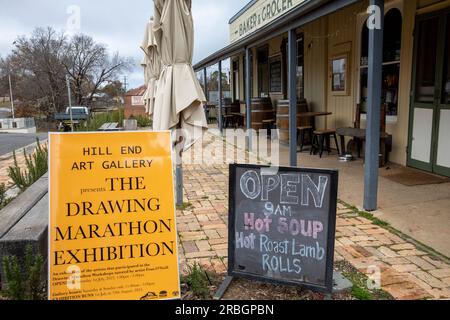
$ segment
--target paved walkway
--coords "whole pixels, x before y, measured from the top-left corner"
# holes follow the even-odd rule
[[[420,250],[412,243],[360,216],[342,204],[339,204],[337,227],[336,254],[336,261],[345,260],[364,273],[369,274],[375,265],[381,272],[381,284],[383,289],[388,292],[396,299],[450,299],[450,265],[432,254]],[[226,273],[227,267],[227,254],[228,232],[227,228],[228,206],[228,166],[224,160],[223,164],[184,165],[185,202],[192,204],[187,209],[177,211],[181,262],[182,268],[197,262],[210,270],[222,275]],[[221,144],[220,138],[208,134],[204,145]],[[227,150],[243,153],[232,146],[226,145]]]

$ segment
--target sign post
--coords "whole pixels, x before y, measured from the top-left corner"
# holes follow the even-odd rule
[[[171,139],[170,132],[119,132],[115,133],[51,133],[49,142],[50,148],[50,179],[49,268],[49,299],[62,300],[163,300],[180,298],[180,291],[173,181]]]
[[[250,165],[230,165],[229,228],[229,257],[228,276],[244,278],[277,284],[299,286],[329,294],[333,292],[333,270],[337,204],[338,172],[331,170],[288,168],[273,168]],[[222,296],[225,290],[221,288],[220,292]]]

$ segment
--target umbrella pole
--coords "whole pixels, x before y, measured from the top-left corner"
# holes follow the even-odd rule
[[[176,171],[176,205],[178,206],[182,206],[183,204],[183,168],[181,163],[176,165]],[[180,157],[180,162],[182,158],[180,153],[179,159]]]
[[[177,159],[176,166],[176,205],[178,206],[182,206],[183,204],[183,172],[182,161],[183,149],[182,149],[178,152],[176,149],[177,144],[175,145],[176,157],[176,161]],[[181,136],[179,140],[177,137],[178,143],[182,143],[183,141]],[[177,127],[177,131],[181,129],[181,126],[180,123]]]

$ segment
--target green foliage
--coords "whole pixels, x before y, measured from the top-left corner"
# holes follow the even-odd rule
[[[357,207],[349,205],[341,201],[339,202],[344,205],[347,209],[351,210],[356,213],[361,217],[371,221],[376,225],[381,227],[386,228],[390,227],[390,224],[375,217],[374,216],[374,215],[368,212],[359,210]]]
[[[380,288],[376,289],[369,289],[368,284],[370,281],[368,277],[364,274],[360,272],[349,263],[344,261],[335,263],[335,267],[340,271],[341,271],[343,276],[349,280],[353,285],[351,291],[351,295],[355,298],[359,300],[392,300],[393,298],[391,295]]]
[[[123,125],[124,113],[124,108],[119,108],[119,110],[115,111],[112,112],[110,116],[112,120],[111,122],[119,123],[119,126],[121,126]]]
[[[0,208],[1,208],[3,203],[5,202],[6,198],[6,188],[5,184],[1,183],[3,184],[0,184]]]
[[[100,113],[94,115],[87,121],[83,123],[75,129],[77,130],[75,131],[82,132],[92,132],[96,131],[104,124],[110,122],[110,115],[107,113]]]
[[[7,192],[5,184],[0,184],[0,210],[6,206],[9,205],[7,204],[13,200],[11,198],[7,198],[6,192]]]
[[[137,120],[138,127],[142,128],[146,128],[152,126],[152,120],[147,116],[138,116],[136,120]]]
[[[363,288],[356,285],[355,284],[352,288],[351,292],[352,296],[359,300],[373,300],[373,297],[371,293],[367,290]]]
[[[182,280],[182,282],[186,283],[189,287],[193,294],[199,298],[204,299],[208,298],[210,294],[209,287],[209,281],[207,276],[205,272],[198,263],[194,263],[194,265],[189,267],[189,273]]]
[[[40,255],[34,255],[32,245],[27,245],[25,252],[24,264],[20,263],[18,258],[14,256],[5,256],[3,259],[3,266],[6,280],[7,288],[5,293],[8,298],[15,300],[43,300],[43,284],[42,275],[44,263],[44,258]]]
[[[178,210],[186,210],[192,207],[193,206],[192,204],[188,202],[189,203],[184,203],[180,205],[177,205],[176,208]]]
[[[26,190],[29,187],[34,183],[48,171],[48,147],[40,145],[39,139],[37,139],[37,147],[35,151],[32,155],[27,155],[25,149],[23,151],[26,163],[26,168],[23,172],[18,164],[16,154],[14,151],[13,155],[14,161],[14,165],[9,167],[8,174],[11,179],[18,188],[22,191]]]
[[[76,131],[81,132],[93,132],[98,131],[98,129],[106,123],[118,123],[120,128],[123,126],[124,112],[124,108],[119,108],[121,109],[111,112],[94,114],[90,119],[82,124],[76,128]]]

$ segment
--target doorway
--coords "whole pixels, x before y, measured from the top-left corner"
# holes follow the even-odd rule
[[[410,118],[409,147],[408,152],[408,165],[426,171],[450,177],[450,51],[450,10],[446,10],[418,17],[416,22],[415,45],[415,63],[412,87],[412,98]]]

